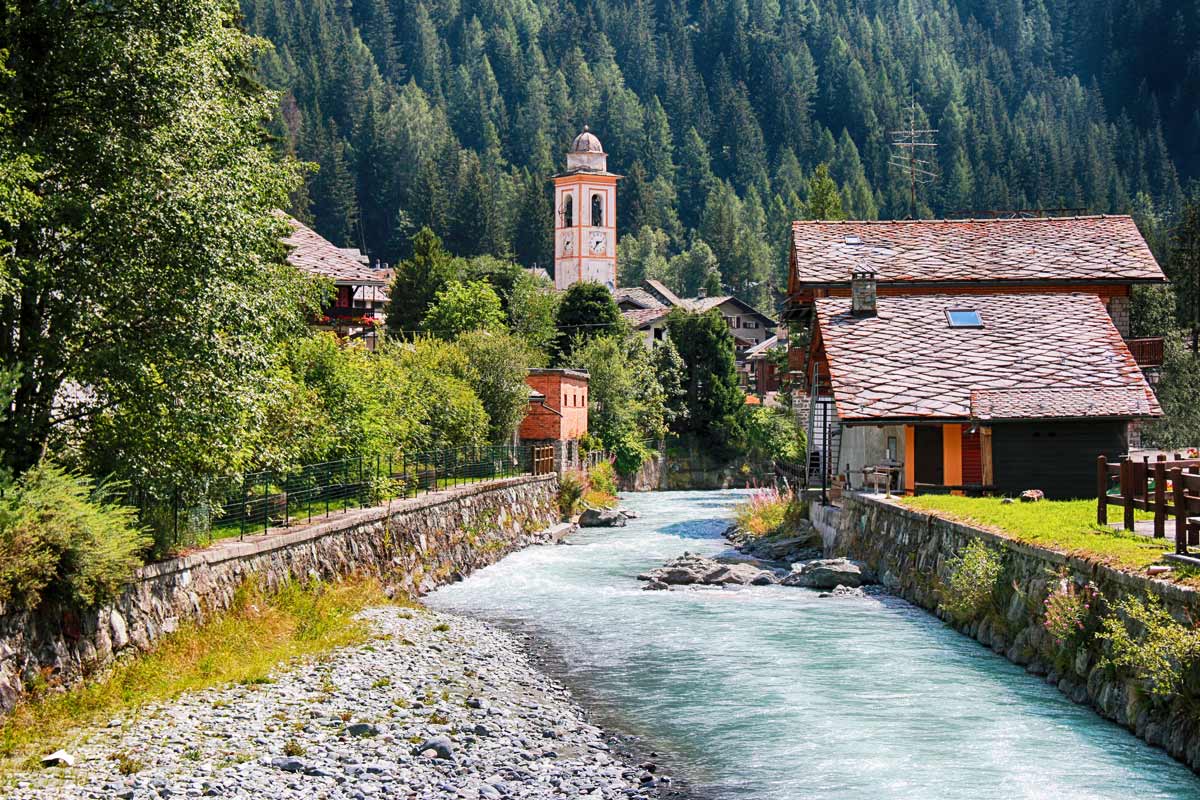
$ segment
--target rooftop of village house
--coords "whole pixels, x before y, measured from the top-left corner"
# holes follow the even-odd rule
[[[280,217],[286,220],[292,228],[291,234],[281,240],[288,249],[287,260],[289,264],[307,273],[330,279],[337,285],[371,286],[384,287],[390,274],[385,275],[380,271],[373,271],[363,261],[357,250],[337,247],[308,227],[291,216],[281,213]]]
[[[1048,294],[1015,294],[879,296],[876,316],[854,316],[851,298],[820,298],[815,301],[817,327],[813,347],[818,359],[826,357],[838,414],[843,421],[958,420],[1044,418],[1129,418],[1161,415],[1160,405],[1099,297],[1086,293]],[[980,325],[954,326],[948,311],[976,311]]]
[[[1094,216],[1003,219],[857,221],[794,221],[791,257],[791,289],[849,285],[851,271],[867,267],[875,272],[880,282],[925,283],[997,282],[1038,284],[1085,283],[1158,283],[1167,280],[1134,222],[1128,215],[1102,215]]]

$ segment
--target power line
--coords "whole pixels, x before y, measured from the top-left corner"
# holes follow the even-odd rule
[[[910,103],[908,128],[888,132],[892,138],[891,145],[894,149],[889,158],[889,165],[897,168],[908,175],[910,183],[910,218],[915,219],[917,215],[917,186],[931,184],[937,179],[936,168],[936,152],[937,144],[932,138],[938,133],[938,129],[916,129],[917,108],[914,91]]]

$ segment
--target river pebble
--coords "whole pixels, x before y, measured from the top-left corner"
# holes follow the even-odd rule
[[[671,785],[669,778],[653,776],[609,749],[604,731],[593,725],[563,687],[533,667],[517,639],[487,623],[445,614],[389,607],[364,611],[378,635],[368,643],[320,659],[296,663],[263,684],[225,687],[192,693],[82,732],[69,751],[74,763],[11,776],[8,796],[20,800],[119,798],[269,798],[281,800],[496,798],[652,798]]]

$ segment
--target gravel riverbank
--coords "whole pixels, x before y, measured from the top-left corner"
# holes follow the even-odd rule
[[[562,686],[538,670],[516,637],[481,621],[440,613],[389,607],[364,611],[379,635],[369,643],[279,671],[270,684],[231,686],[194,693],[82,733],[70,751],[75,763],[9,777],[0,794],[18,800],[202,797],[332,800],[340,798],[653,798],[678,795],[654,764],[637,765],[615,739],[587,721],[585,713]]]

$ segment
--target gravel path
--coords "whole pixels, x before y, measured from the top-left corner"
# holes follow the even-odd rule
[[[516,638],[481,621],[431,612],[379,607],[365,612],[379,635],[370,643],[280,671],[269,684],[232,686],[190,694],[86,732],[71,750],[75,764],[17,776],[0,794],[17,799],[216,797],[320,800],[338,798],[652,798],[670,785],[670,780],[628,763],[610,749],[603,732],[590,724],[566,690],[533,667]]]

